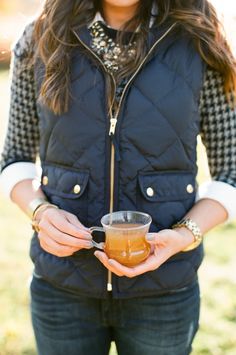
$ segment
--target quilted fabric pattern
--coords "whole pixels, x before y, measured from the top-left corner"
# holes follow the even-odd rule
[[[195,201],[196,151],[196,138],[199,131],[198,104],[204,69],[202,61],[188,38],[181,37],[177,40],[173,34],[163,41],[139,73],[127,92],[117,122],[116,138],[121,160],[115,162],[114,210],[137,210],[148,212],[153,218],[152,231],[168,228],[185,214]],[[73,60],[72,104],[68,113],[57,117],[39,103],[38,110],[40,116],[41,158],[44,173],[48,178],[48,184],[43,187],[48,197],[62,208],[72,212],[87,226],[99,225],[101,217],[109,212],[110,160],[109,118],[107,114],[106,101],[103,94],[105,83],[103,74],[85,53],[77,52]],[[31,256],[36,266],[36,272],[62,287],[66,285],[70,290],[95,297],[107,297],[106,286],[106,270],[100,267],[94,260],[93,251],[82,251],[71,257],[59,259],[40,250],[36,237],[32,242]],[[202,260],[202,246],[188,253],[181,253],[172,258],[159,269],[136,278],[131,279],[113,277],[113,297],[132,297],[140,295],[157,294],[166,290],[182,287],[192,281],[196,276],[196,271]],[[72,189],[76,185],[80,185],[80,193],[75,196]],[[147,188],[152,188],[155,193],[151,198],[147,193]],[[35,77],[38,77],[37,67]]]

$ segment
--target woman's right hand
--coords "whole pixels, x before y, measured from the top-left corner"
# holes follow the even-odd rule
[[[47,207],[46,209],[38,213],[37,217],[39,229],[38,236],[40,243],[41,247],[46,251],[50,253],[59,257],[64,257],[69,256],[83,248],[88,249],[93,248],[92,241],[92,237],[89,231],[89,229],[82,225],[76,216],[64,210]]]

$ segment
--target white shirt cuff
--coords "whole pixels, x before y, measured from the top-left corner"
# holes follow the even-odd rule
[[[0,175],[0,189],[3,194],[4,195],[9,198],[10,198],[11,192],[14,186],[19,182],[26,179],[36,179],[38,175],[37,171],[36,164],[29,162],[17,162],[11,164],[5,168],[3,170],[1,174]]]
[[[228,214],[228,217],[227,222],[229,222],[236,218],[236,188],[229,184],[224,182],[218,181],[209,181],[204,183],[199,186],[196,198],[196,202],[197,201],[201,199],[206,198],[212,199],[218,202],[224,207]]]

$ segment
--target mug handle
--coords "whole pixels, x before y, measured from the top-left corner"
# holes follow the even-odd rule
[[[105,243],[103,242],[98,243],[96,242],[92,239],[92,241],[91,241],[94,247],[98,248],[99,249],[104,250],[104,247]],[[99,227],[95,226],[94,227],[90,227],[89,230],[89,231],[92,235],[93,230],[94,231],[106,232],[105,231],[103,227]]]

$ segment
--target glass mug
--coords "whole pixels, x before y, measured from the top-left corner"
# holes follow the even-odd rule
[[[152,220],[151,216],[145,213],[133,211],[117,211],[103,216],[101,220],[102,227],[90,227],[89,230],[92,234],[93,231],[100,231],[105,232],[105,243],[96,243],[93,239],[92,241],[93,245],[98,248],[104,250],[108,257],[113,259],[126,266],[134,266],[142,262],[149,256],[151,247],[149,243],[146,241],[145,237],[149,230]]]

